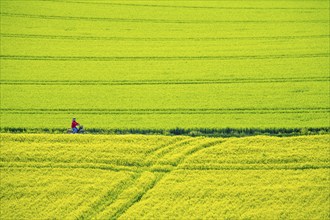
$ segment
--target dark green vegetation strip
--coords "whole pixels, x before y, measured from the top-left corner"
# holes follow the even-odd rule
[[[118,129],[111,129],[91,128],[86,130],[86,133],[93,134],[133,134],[156,135],[167,135],[171,136],[176,135],[183,135],[195,137],[197,136],[216,137],[240,137],[260,135],[276,136],[281,137],[292,136],[307,135],[326,134],[330,134],[330,127],[320,127],[318,128],[190,128],[157,129],[140,129],[136,128]],[[0,132],[3,133],[66,133],[68,129],[56,128],[35,128],[1,127]]]

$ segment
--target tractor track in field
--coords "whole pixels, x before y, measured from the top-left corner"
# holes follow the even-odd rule
[[[176,147],[191,143],[193,140],[194,142],[194,138],[191,137],[180,140],[175,140],[169,143],[163,145],[157,148],[156,148],[147,155],[148,157],[145,159],[145,163],[146,162],[151,158],[147,158],[149,157],[156,158],[160,157],[160,156],[164,155],[169,152]]]
[[[140,166],[136,165],[126,165],[115,163],[108,163],[93,161],[79,161],[79,162],[57,159],[38,161],[28,159],[8,161],[4,160],[0,161],[0,167],[7,168],[27,168],[25,167],[34,168],[73,169],[93,169],[108,170],[118,172],[122,171],[133,172],[152,171],[151,166],[153,165],[152,162],[158,158],[163,156],[171,151],[177,147],[188,144],[200,138],[195,138],[189,137],[182,139],[175,139],[167,143],[165,143],[151,150],[147,153],[146,157]],[[150,157],[154,158],[152,161]]]
[[[175,170],[198,171],[211,171],[234,170],[301,170],[326,169],[330,169],[330,165],[328,163],[322,164],[312,164],[314,163],[299,164],[292,166],[286,166],[286,164],[275,167],[271,167],[275,164],[261,164],[232,164],[225,166],[214,167],[210,166],[200,166],[199,164],[187,166],[180,164],[176,166],[169,165],[169,167],[165,167],[162,169],[153,168],[149,166],[118,166],[113,164],[106,166],[102,166],[96,162],[94,166],[81,165],[78,163],[54,163],[44,162],[38,163],[10,161],[0,162],[0,169],[71,169],[89,169],[104,170],[116,172],[149,172],[162,173],[164,174],[169,173]]]
[[[149,165],[148,166],[152,167],[150,166],[158,165],[161,160],[167,155],[171,154],[172,151],[178,148],[183,148],[188,145],[188,146],[195,142],[196,142],[202,139],[202,138],[199,137],[195,138],[192,137],[182,140],[170,145],[168,145],[155,151],[146,158],[145,163]]]
[[[190,138],[178,138],[173,140],[158,146],[154,148],[147,152],[149,154],[145,155],[148,156],[152,155],[157,153],[156,152],[160,151],[160,150],[169,146],[177,144]]]
[[[110,190],[103,195],[95,202],[89,205],[89,208],[85,210],[79,215],[78,219],[87,219],[104,214],[108,214],[106,209],[110,207],[110,219],[117,219],[127,211],[131,207],[138,202],[151,190],[156,186],[158,182],[162,180],[166,175],[174,170],[177,170],[178,166],[188,157],[201,150],[223,142],[223,140],[212,140],[205,143],[197,143],[193,148],[186,151],[173,167],[173,170],[169,170],[166,172],[157,171],[150,169],[152,165],[156,164],[167,155],[171,154],[171,152],[179,147],[190,147],[191,143],[197,142],[204,138],[186,138],[188,139],[178,140],[162,145],[148,154],[149,157],[153,156],[155,160],[150,166],[144,168],[148,168],[143,170],[143,167],[136,167],[136,170],[126,170],[134,173],[133,178],[127,182],[120,182],[114,190]],[[60,166],[56,166],[56,163],[47,163],[41,162],[38,167],[35,163],[25,163],[27,162],[18,163],[13,161],[11,165],[4,161],[0,164],[0,168],[23,168],[21,169],[32,168],[36,169],[43,168],[47,168],[51,169],[58,168],[65,168],[69,169],[76,168],[93,169],[106,168],[96,167],[84,166],[79,166],[79,162],[76,167],[72,164],[66,167],[64,162]],[[125,190],[129,189],[131,185],[137,184],[146,172],[157,173],[157,175],[151,178],[149,178],[145,185],[140,186],[128,200],[116,206],[116,199],[123,197],[128,193]],[[146,182],[141,179],[143,184]],[[125,170],[116,170],[120,172]]]
[[[135,173],[130,181],[126,182],[126,181],[119,182],[116,187],[112,190],[109,191],[104,195],[97,201],[94,203],[90,205],[89,209],[84,211],[80,215],[77,219],[89,219],[96,215],[98,213],[102,211],[109,205],[116,200],[121,193],[126,189],[132,185],[141,175],[141,173]]]
[[[116,219],[123,215],[127,210],[137,203],[151,190],[168,174],[170,173],[177,168],[180,164],[184,162],[186,158],[201,150],[215,145],[224,142],[223,140],[213,140],[203,144],[199,144],[193,149],[183,156],[179,162],[175,165],[173,170],[169,171],[168,173],[164,173],[158,178],[154,181],[150,185],[146,186],[146,190],[134,197],[134,199],[130,201],[119,209],[118,210],[115,215],[110,218],[112,219]],[[171,151],[177,147],[185,144],[189,144],[192,142],[197,141],[192,139],[187,139],[189,140],[185,140],[185,142],[178,143],[178,145],[170,149],[170,151],[165,153],[166,154],[160,154],[161,156],[158,160],[162,158],[167,154],[171,153]],[[201,140],[201,138],[197,139],[197,140]],[[157,164],[157,161],[154,163]]]
[[[199,171],[216,171],[237,170],[290,170],[305,170],[324,169],[328,169],[330,168],[330,164],[326,162],[321,163],[305,162],[303,163],[289,164],[285,163],[281,164],[271,163],[242,164],[222,164],[219,166],[206,166],[202,164],[184,165],[178,167],[177,170]]]
[[[143,7],[162,8],[166,8],[187,9],[205,9],[226,10],[300,10],[298,11],[305,10],[327,10],[327,8],[309,7],[300,7],[302,8],[294,7],[287,8],[283,7],[231,7],[209,6],[190,6],[182,5],[178,6],[172,5],[165,5],[149,4],[145,4],[123,3],[103,2],[81,1],[80,1],[58,0],[38,0],[41,1],[52,2],[56,3],[61,2],[59,3],[80,4],[96,5],[113,6],[118,6],[139,7]]]
[[[134,195],[133,198],[132,198],[125,203],[120,206],[115,213],[108,217],[111,219],[117,219],[122,215],[131,207],[135,204],[138,203],[147,192],[154,188],[157,183],[163,178],[164,174],[162,174],[158,177],[156,177],[148,181],[150,182],[147,184]]]
[[[142,200],[145,195],[147,195],[150,190],[154,189],[161,180],[173,171],[190,170],[194,171],[221,170],[294,170],[317,169],[329,169],[330,167],[327,163],[321,164],[306,163],[302,164],[295,164],[293,167],[291,163],[273,167],[274,164],[226,164],[222,167],[206,167],[208,166],[201,167],[197,164],[187,165],[184,164],[189,158],[200,151],[227,142],[223,139],[214,139],[199,143],[198,141],[203,140],[203,138],[187,138],[185,139],[177,139],[161,145],[148,152],[145,162],[150,165],[141,167],[133,166],[137,169],[126,170],[132,173],[132,178],[128,181],[123,181],[117,184],[117,187],[100,196],[97,200],[89,205],[87,209],[80,213],[79,219],[88,219],[103,216],[112,219],[117,219],[126,213],[129,209]],[[51,169],[58,168],[65,168],[70,169],[74,168],[97,169],[101,167],[96,167],[92,168],[87,166],[83,167],[63,166],[65,163],[58,167],[54,164],[49,164],[45,166],[41,166],[39,167],[32,163],[30,167],[24,162],[17,166],[19,163],[12,162],[12,167],[8,162],[10,161],[3,161],[0,164],[0,168],[23,169],[27,169],[32,168],[36,169],[41,168],[47,168]],[[171,169],[164,172],[152,169],[152,165],[165,165],[167,164],[158,163],[167,156],[172,154],[180,148],[179,152],[183,154],[176,158],[175,164],[171,163]],[[130,189],[133,184],[135,188],[132,193]],[[116,171],[125,171],[119,169]]]
[[[209,24],[232,23],[287,23],[328,23],[328,20],[196,20],[178,20],[162,19],[140,18],[128,18],[106,17],[98,17],[76,16],[67,16],[34,14],[12,13],[2,12],[0,16],[13,17],[25,18],[34,19],[40,19],[63,20],[87,21],[115,22],[136,23],[157,23],[180,24]]]
[[[191,143],[192,142],[196,141],[196,139],[201,139],[199,138],[194,138],[190,137],[185,139],[177,141],[171,144],[167,144],[167,145],[154,151],[150,154],[147,156],[155,157],[159,158],[165,155],[177,147],[183,146]]]
[[[185,115],[194,114],[257,114],[270,114],[274,113],[279,114],[302,113],[328,113],[330,110],[330,108],[325,107],[307,108],[260,108],[256,109],[250,108],[218,108],[220,109],[212,108],[206,108],[186,109],[182,108],[172,109],[8,109],[1,109],[1,113],[4,114],[58,114],[75,113],[95,115],[101,114],[122,115],[160,115],[164,115],[187,114]]]
[[[329,53],[315,53],[313,54],[286,54],[264,55],[250,55],[214,56],[131,56],[133,57],[125,56],[110,56],[106,57],[96,56],[41,56],[19,55],[1,55],[0,58],[2,60],[33,60],[37,61],[37,60],[60,61],[133,61],[164,60],[253,60],[276,59],[287,59],[308,58],[312,58],[329,57]]]
[[[1,161],[0,164],[0,168],[21,168],[54,169],[90,169],[107,170],[117,172],[124,171],[131,172],[135,172],[139,170],[147,170],[147,166],[131,166],[125,165],[125,166],[113,164],[95,163],[74,163],[62,161],[44,161],[40,162],[26,161]]]
[[[138,37],[114,37],[98,36],[66,35],[51,35],[29,34],[19,34],[1,33],[0,36],[3,38],[13,38],[32,39],[36,39],[59,40],[80,40],[87,41],[85,40],[98,41],[100,40],[105,41],[149,41],[163,41],[167,42],[168,41],[205,41],[240,40],[287,40],[308,39],[314,39],[329,38],[329,35],[300,35],[278,36],[262,36],[230,37],[156,37],[152,38],[152,37],[148,38]]]
[[[196,85],[219,84],[243,84],[266,83],[281,83],[304,82],[329,82],[330,77],[293,77],[291,78],[242,78],[226,79],[204,80],[128,80],[124,81],[112,80],[66,80],[0,80],[0,85],[63,85],[98,85],[121,86],[126,86],[134,85],[132,86],[145,85]]]

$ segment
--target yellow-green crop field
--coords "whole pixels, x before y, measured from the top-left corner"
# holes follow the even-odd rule
[[[1,0],[1,126],[11,128],[53,128],[60,129],[69,127],[71,118],[75,116],[87,129],[130,129],[213,128],[278,128],[329,127],[330,100],[329,95],[329,0],[285,0],[281,1],[251,0],[244,1],[186,0],[182,1],[166,0],[126,1],[114,0]]]
[[[0,220],[30,219],[250,219],[290,219],[299,220],[330,219],[330,73],[330,17],[329,0],[98,0],[0,0],[1,9],[0,97]],[[73,117],[84,126],[88,134],[80,135],[58,134],[66,131]],[[228,136],[252,136],[238,138]],[[53,134],[30,134],[47,132]]]
[[[52,134],[1,134],[1,155],[0,159],[1,179],[0,191],[1,203],[1,219],[298,219],[330,219],[330,182],[329,135],[304,136],[279,138],[262,136],[241,138],[195,138],[182,136],[124,135],[74,135]]]

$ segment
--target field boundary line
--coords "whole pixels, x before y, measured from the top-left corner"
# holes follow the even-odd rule
[[[170,136],[202,137],[222,137],[226,138],[231,137],[241,137],[261,135],[270,136],[277,136],[281,137],[298,136],[315,135],[330,134],[330,127],[324,127],[320,126],[321,127],[271,127],[258,128],[252,127],[243,128],[227,127],[211,128],[207,127],[185,128],[152,129],[148,128],[124,128],[120,129],[116,128],[111,129],[93,128],[88,128],[87,134],[93,135],[104,134],[116,135],[131,134],[157,135]],[[0,127],[0,134],[46,134],[67,134],[67,129],[59,128],[32,128],[10,127]]]

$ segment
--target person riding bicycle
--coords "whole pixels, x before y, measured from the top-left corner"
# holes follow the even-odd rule
[[[77,126],[80,125],[76,120],[76,118],[74,118],[73,117],[71,126],[72,130],[73,133],[78,133],[79,129],[78,130]]]

